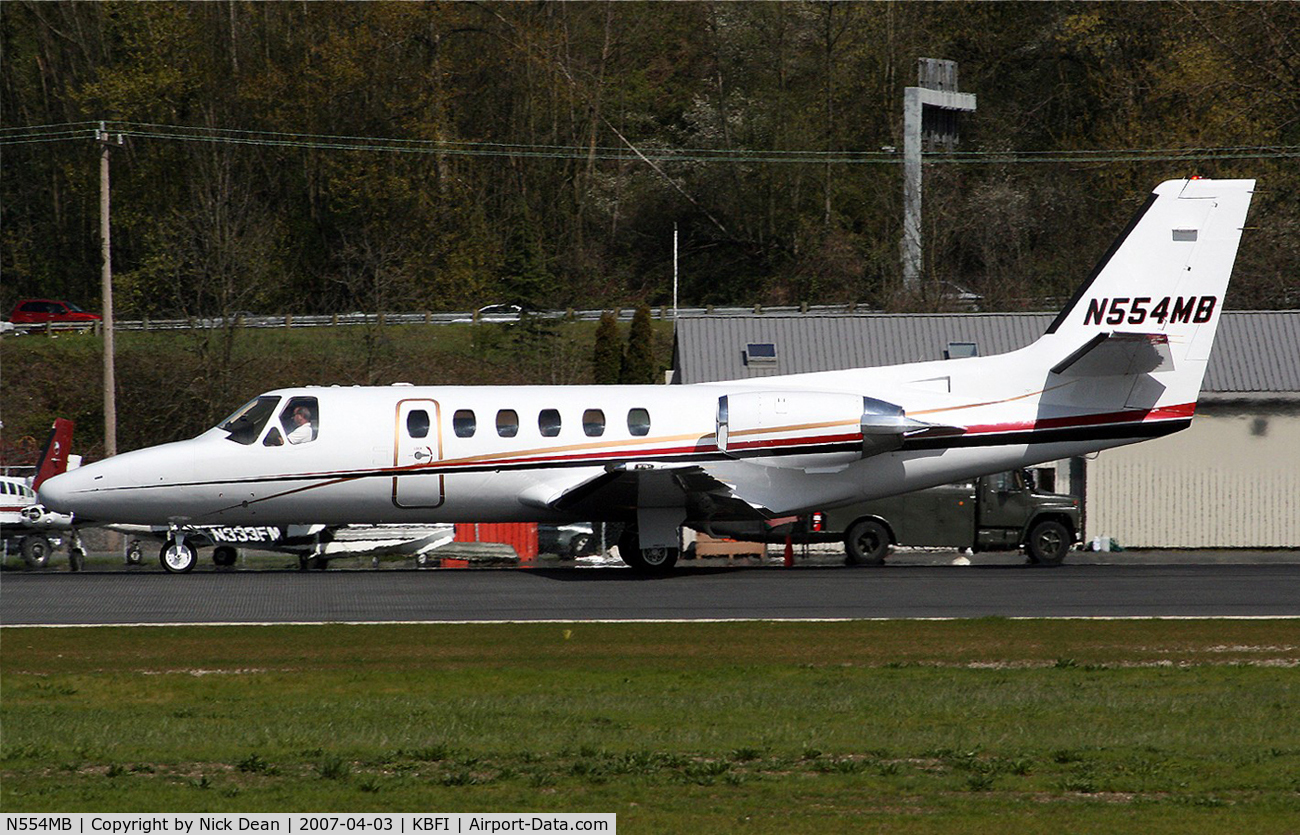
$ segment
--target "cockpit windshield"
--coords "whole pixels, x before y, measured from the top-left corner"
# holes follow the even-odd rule
[[[280,400],[279,396],[260,396],[246,403],[216,427],[229,433],[228,439],[244,445],[252,444],[257,438]]]

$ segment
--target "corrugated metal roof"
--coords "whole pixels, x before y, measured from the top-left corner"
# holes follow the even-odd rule
[[[689,317],[678,320],[674,353],[675,382],[690,383],[885,365],[941,359],[950,342],[975,342],[980,355],[996,354],[1026,346],[1040,337],[1055,316],[1048,313],[811,316]],[[1223,314],[1203,389],[1215,393],[1300,393],[1300,311],[1228,311]],[[745,353],[748,343],[773,343],[776,347],[776,362],[745,364]]]
[[[1227,312],[1223,314],[1203,386],[1206,392],[1246,393],[1300,392],[1300,311]]]

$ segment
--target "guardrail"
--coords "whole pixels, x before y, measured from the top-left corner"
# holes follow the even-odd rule
[[[174,331],[223,328],[227,326],[261,329],[275,328],[342,327],[370,325],[406,325],[497,324],[519,322],[519,315],[492,313],[480,315],[477,311],[437,312],[417,312],[354,313],[324,315],[316,314],[279,314],[269,315],[246,313],[228,317],[193,317],[177,319],[156,319],[116,320],[115,329],[125,331]],[[735,317],[757,315],[838,315],[873,312],[867,305],[827,305],[720,307],[715,306],[678,308],[677,318],[709,316]],[[15,326],[13,333],[53,334],[74,331],[100,331],[101,323],[68,322]],[[528,315],[550,321],[597,321],[605,311],[600,309],[588,310],[567,309],[534,312]],[[674,312],[668,306],[651,308],[652,319],[670,320]],[[619,321],[626,322],[633,318],[635,307],[614,309]]]

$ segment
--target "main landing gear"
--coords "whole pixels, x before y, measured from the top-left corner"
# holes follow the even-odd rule
[[[52,547],[50,540],[42,534],[30,534],[23,537],[19,543],[19,550],[24,561],[29,568],[37,569],[44,568],[48,563]]]
[[[678,561],[679,549],[670,547],[660,547],[642,548],[639,535],[635,528],[630,527],[625,529],[618,542],[620,556],[627,565],[638,572],[649,574],[662,574],[670,572]]]
[[[224,568],[232,567],[236,564],[238,557],[238,551],[235,547],[228,545],[221,545],[214,548],[212,554],[213,561],[216,566]]]

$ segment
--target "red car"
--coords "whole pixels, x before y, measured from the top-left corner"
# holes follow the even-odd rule
[[[75,304],[67,301],[39,299],[26,299],[18,302],[11,312],[10,320],[15,326],[32,325],[40,325],[48,323],[84,323],[88,326],[101,320],[101,316],[83,310]]]

